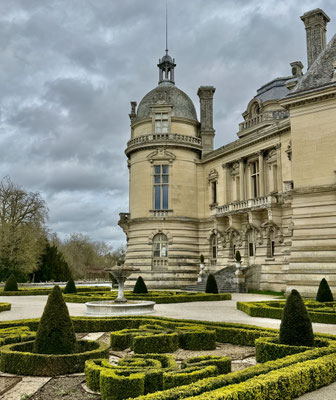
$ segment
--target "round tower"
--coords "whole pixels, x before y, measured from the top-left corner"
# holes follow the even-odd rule
[[[142,276],[151,287],[179,287],[194,282],[199,270],[198,229],[198,209],[199,195],[197,182],[198,176],[197,165],[202,153],[201,131],[194,105],[186,94],[175,86],[174,78],[175,60],[171,58],[166,49],[166,54],[158,61],[159,79],[158,86],[145,95],[136,109],[136,102],[131,102],[131,138],[128,142],[125,152],[128,158],[129,176],[129,213],[121,213],[119,224],[127,235],[127,251],[125,264],[140,267]]]

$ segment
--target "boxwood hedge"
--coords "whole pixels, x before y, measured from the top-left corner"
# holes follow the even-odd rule
[[[0,312],[7,311],[11,309],[11,304],[9,303],[0,302]]]
[[[237,309],[238,309],[253,317],[260,317],[277,319],[281,319],[282,314],[282,310],[285,304],[285,301],[264,301],[260,302],[237,302]],[[312,322],[332,324],[336,324],[336,302],[326,303],[322,303],[311,300],[305,300],[304,302],[308,312],[310,318]]]
[[[45,354],[32,353],[34,341],[29,341],[21,343],[10,344],[0,347],[0,370],[3,372],[21,375],[40,376],[54,376],[79,372],[83,372],[86,360],[91,359],[108,357],[108,346],[92,341],[82,341],[77,342],[79,352],[65,355]]]
[[[10,291],[10,292],[0,289],[0,296],[19,296],[42,295],[49,295],[53,289],[53,285],[52,287],[22,287],[17,291]],[[111,291],[111,287],[107,286],[77,286],[77,292],[82,292],[86,293],[97,292],[105,293]],[[61,290],[64,291],[65,286],[61,286]]]

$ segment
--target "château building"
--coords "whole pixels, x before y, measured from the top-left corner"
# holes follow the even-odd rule
[[[167,51],[159,62],[159,85],[144,96],[139,105],[131,101],[131,136],[125,152],[128,159],[129,175],[129,212],[120,214],[119,224],[127,236],[126,265],[138,266],[147,284],[152,287],[182,287],[196,282],[200,267],[200,254],[204,255],[207,270],[225,276],[234,266],[234,253],[240,250],[246,283],[249,288],[288,291],[295,287],[304,295],[314,295],[321,278],[326,277],[331,286],[336,286],[336,35],[326,44],[326,26],[330,19],[320,8],[300,16],[306,28],[308,69],[304,75],[301,61],[291,62],[291,75],[274,79],[259,88],[243,113],[236,141],[214,150],[213,103],[215,87],[202,85],[198,90],[200,105],[200,121],[191,99],[175,85],[174,70],[176,64]]]

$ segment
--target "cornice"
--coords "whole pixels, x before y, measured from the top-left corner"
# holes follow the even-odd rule
[[[308,104],[314,103],[331,99],[336,97],[336,87],[334,83],[332,87],[324,87],[303,92],[299,92],[288,96],[281,100],[280,104],[284,107],[288,109]]]
[[[223,146],[216,150],[208,154],[198,162],[202,163],[206,163],[212,161],[225,155],[226,156],[233,153],[240,151],[246,148],[250,147],[255,144],[260,143],[267,141],[272,138],[279,136],[289,131],[290,131],[290,123],[289,119],[285,120],[277,123],[267,128],[262,132],[257,132],[250,136],[239,139],[233,142]]]

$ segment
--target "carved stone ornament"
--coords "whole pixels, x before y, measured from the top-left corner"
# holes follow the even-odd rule
[[[211,169],[208,175],[208,182],[210,182],[218,179],[218,171],[215,169]]]
[[[156,235],[159,234],[163,234],[167,237],[168,241],[168,245],[171,245],[173,242],[172,236],[169,231],[163,230],[154,230],[156,231],[152,231],[151,233],[148,237],[148,244],[151,245],[153,244],[153,240]]]
[[[240,163],[236,162],[233,164],[232,165],[230,169],[230,174],[233,176],[239,174],[239,164]]]
[[[285,151],[287,154],[289,160],[291,161],[292,155],[292,147],[291,140],[288,145],[286,150]]]
[[[153,163],[155,161],[167,161],[170,163],[172,163],[176,158],[175,154],[165,149],[161,149],[161,148],[154,151],[147,156],[147,160],[151,163]]]

